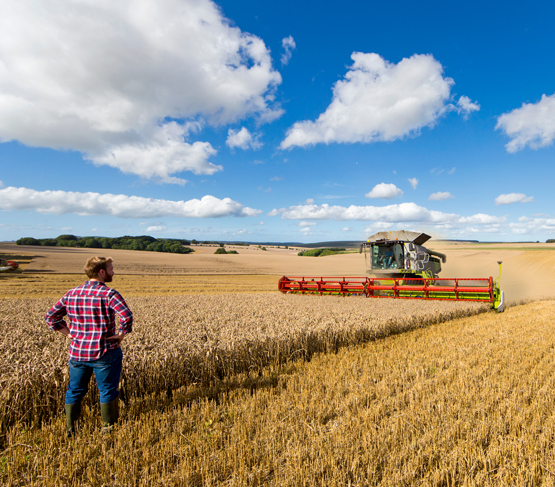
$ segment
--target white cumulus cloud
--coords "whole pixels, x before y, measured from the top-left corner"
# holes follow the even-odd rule
[[[297,121],[288,131],[280,146],[283,150],[296,146],[302,147],[320,143],[344,143],[390,141],[416,134],[424,127],[433,126],[444,112],[454,109],[448,102],[454,81],[450,78],[443,77],[443,69],[440,63],[430,55],[414,55],[395,64],[386,61],[379,54],[354,52],[351,57],[354,62],[343,80],[338,81],[333,88],[333,99],[326,111],[320,115],[316,121]]]
[[[161,127],[156,128],[147,140],[123,143],[106,150],[102,155],[86,157],[98,165],[106,165],[120,169],[123,173],[133,173],[149,179],[158,179],[162,182],[169,183],[184,184],[186,180],[169,175],[185,171],[189,171],[195,174],[212,174],[222,169],[222,166],[208,162],[208,158],[217,153],[210,143],[197,141],[190,145],[183,141],[183,136],[188,132],[188,128],[171,121]]]
[[[506,221],[506,217],[498,217],[490,215],[479,213],[480,214],[473,215],[469,217],[462,217],[458,219],[458,223],[467,224],[474,224],[487,225],[504,223]]]
[[[453,199],[454,197],[451,193],[447,192],[437,192],[435,193],[434,193],[429,196],[429,200],[436,201],[441,201],[449,199]]]
[[[383,231],[387,231],[391,230],[394,225],[393,223],[385,222],[375,222],[365,228],[365,234],[370,235]]]
[[[106,215],[124,218],[153,218],[170,217],[193,218],[243,217],[260,215],[263,211],[250,208],[228,198],[220,199],[210,195],[206,195],[200,199],[193,199],[186,201],[174,201],[123,195],[59,191],[38,191],[26,188],[8,187],[0,190],[0,210],[12,211],[17,210],[33,210],[39,213],[44,213],[90,215]]]
[[[167,227],[160,225],[156,225],[154,226],[150,226],[145,230],[148,232],[154,232],[152,233],[162,232],[167,230]]]
[[[230,128],[228,131],[228,137],[225,144],[232,148],[237,147],[246,150],[250,148],[255,150],[260,148],[264,145],[258,140],[258,136],[253,136],[246,127],[243,127],[238,131]]]
[[[539,102],[527,104],[523,103],[522,107],[511,111],[500,116],[497,121],[496,129],[500,129],[512,140],[505,146],[507,151],[513,153],[523,149],[527,146],[533,149],[543,148],[551,145],[555,136],[555,95],[547,96],[544,94]]]
[[[292,50],[296,48],[296,44],[292,36],[285,37],[287,38],[282,39],[282,45],[284,49],[284,52],[281,57],[281,62],[283,65],[287,65],[292,56]]]
[[[477,214],[466,217],[458,215],[431,210],[417,205],[411,202],[380,207],[372,206],[353,206],[348,207],[324,205],[301,205],[272,210],[268,215],[273,216],[281,215],[281,219],[300,220],[306,221],[313,220],[328,220],[345,221],[349,220],[368,221],[374,222],[366,228],[367,232],[389,230],[395,223],[404,225],[419,224],[433,225],[437,228],[454,229],[462,226],[473,225],[480,225],[486,228],[497,228],[506,222],[506,217],[500,217],[484,214]]]
[[[335,206],[331,206],[327,204],[319,205],[306,205],[292,206],[288,208],[274,209],[268,214],[271,216],[276,216],[281,214],[281,219],[316,220],[352,220],[398,222],[407,222],[411,221],[437,223],[456,220],[459,216],[452,214],[448,214],[437,211],[429,210],[414,203],[404,203],[381,207],[371,206],[358,206],[352,205],[349,207]]]
[[[315,222],[309,222],[303,221],[298,224],[299,227],[304,227],[315,226],[318,224]]]
[[[371,198],[392,199],[403,194],[402,190],[393,184],[384,183],[380,183],[375,186],[370,192],[365,195],[367,198]]]
[[[527,235],[547,233],[553,235],[555,232],[555,218],[544,217],[546,218],[537,217],[531,218],[521,217],[517,223],[510,223],[509,228],[512,233],[519,234],[527,234]]]
[[[502,194],[495,198],[495,205],[504,205],[516,203],[525,203],[533,201],[533,197],[529,197],[522,193],[512,193],[508,194]]]
[[[178,133],[171,120],[202,121],[214,125],[231,123],[249,116],[257,116],[262,122],[272,120],[283,112],[273,104],[275,88],[281,83],[281,76],[273,67],[269,51],[259,37],[243,32],[224,17],[219,7],[212,0],[129,0],[65,1],[19,0],[3,4],[0,22],[0,142],[16,140],[26,145],[79,151],[97,164],[107,164],[144,177],[155,177],[167,182],[179,182],[169,176],[185,170],[207,175],[219,168],[206,161],[216,151],[207,143],[184,143],[185,131]],[[154,158],[161,169],[150,167]]]
[[[469,97],[463,95],[459,99],[457,103],[457,112],[463,115],[464,118],[468,118],[469,114],[475,111],[480,111],[480,105],[476,102],[472,102]]]
[[[416,189],[419,181],[417,178],[409,178],[408,180],[411,185],[413,189]]]

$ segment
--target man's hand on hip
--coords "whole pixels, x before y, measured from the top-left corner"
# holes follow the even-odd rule
[[[121,344],[125,336],[125,334],[118,333],[118,334],[106,338],[106,340],[117,341],[118,341],[118,344]]]

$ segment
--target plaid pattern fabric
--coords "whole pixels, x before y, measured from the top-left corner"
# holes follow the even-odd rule
[[[72,339],[69,352],[70,359],[85,361],[97,360],[108,350],[118,348],[119,344],[117,340],[106,340],[106,338],[116,334],[116,313],[119,317],[119,332],[125,334],[132,331],[133,315],[122,296],[115,290],[98,281],[88,281],[82,285],[68,291],[46,314],[45,319],[50,329],[58,330],[67,325],[64,318],[67,314],[69,321],[68,327],[71,333]]]

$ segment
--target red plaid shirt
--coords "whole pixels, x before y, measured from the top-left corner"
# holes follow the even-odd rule
[[[106,338],[116,334],[116,313],[119,317],[119,332],[125,334],[132,331],[133,315],[122,296],[115,290],[98,281],[88,281],[82,285],[68,291],[46,314],[45,319],[50,329],[55,330],[68,326],[72,337],[69,353],[69,358],[81,361],[89,361],[99,359],[108,350],[118,348],[119,344],[117,340],[106,340]],[[67,325],[64,318],[67,314],[69,318],[69,325]]]

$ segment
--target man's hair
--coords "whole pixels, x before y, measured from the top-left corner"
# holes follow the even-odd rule
[[[106,270],[109,264],[113,262],[113,259],[110,257],[105,257],[93,256],[88,259],[85,265],[84,270],[87,276],[92,279],[97,278],[99,273],[102,269]]]

